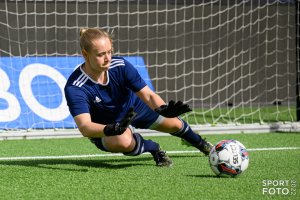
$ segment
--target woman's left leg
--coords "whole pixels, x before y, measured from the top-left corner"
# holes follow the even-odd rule
[[[162,118],[158,124],[152,129],[162,132],[170,133],[172,135],[183,139],[198,149],[206,155],[208,155],[213,145],[209,142],[208,142],[204,139],[198,134],[195,133],[187,123],[183,120],[179,118]]]

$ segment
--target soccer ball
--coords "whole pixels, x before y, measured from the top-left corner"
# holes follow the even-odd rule
[[[243,144],[236,140],[221,140],[223,141],[219,141],[216,145],[214,145],[209,155],[209,163],[212,170],[217,176],[226,177],[236,177],[243,173],[247,168],[249,164],[249,155],[247,150]]]

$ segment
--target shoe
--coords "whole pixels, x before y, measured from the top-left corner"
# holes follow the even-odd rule
[[[201,143],[197,146],[195,147],[197,148],[203,153],[207,156],[208,156],[210,152],[213,147],[213,144],[207,141],[205,140],[207,139],[202,139]]]
[[[166,152],[160,149],[159,150],[155,152],[151,152],[152,155],[155,161],[157,166],[162,167],[171,167],[173,163],[171,159],[166,155]]]

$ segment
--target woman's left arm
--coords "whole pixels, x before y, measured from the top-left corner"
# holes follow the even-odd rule
[[[162,105],[166,105],[165,101],[157,94],[153,91],[146,85],[145,87],[140,90],[141,91],[136,92],[136,95],[146,103],[150,108],[154,110]]]

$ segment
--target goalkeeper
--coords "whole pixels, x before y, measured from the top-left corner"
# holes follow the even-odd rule
[[[182,138],[208,156],[212,144],[201,138],[201,136],[193,132],[189,125],[178,116],[191,110],[187,104],[171,101],[167,104],[154,92],[148,87],[135,68],[127,61],[121,57],[112,56],[113,50],[112,39],[108,33],[102,29],[92,28],[80,30],[80,45],[85,62],[77,67],[68,79],[65,88],[65,94],[69,109],[80,131],[84,137],[87,137],[101,150],[109,152],[119,152],[129,156],[136,156],[146,152],[151,153],[157,166],[172,166],[172,161],[161,148],[159,144],[151,140],[146,140],[138,133],[132,132],[132,127],[154,130],[167,133]]]

